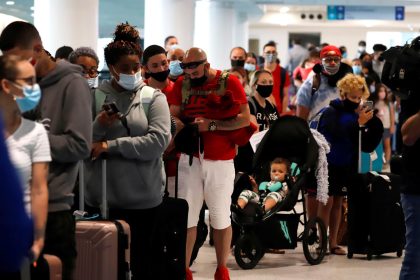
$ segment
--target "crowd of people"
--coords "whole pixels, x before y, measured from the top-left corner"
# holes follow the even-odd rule
[[[328,155],[329,185],[329,198],[326,204],[316,201],[317,183],[312,181],[307,187],[306,201],[309,218],[319,216],[329,229],[329,250],[331,254],[343,255],[347,252],[338,245],[337,237],[343,199],[347,192],[349,177],[357,173],[359,127],[368,126],[375,118],[382,120],[385,169],[389,166],[392,152],[391,138],[396,131],[396,113],[399,109],[399,101],[380,79],[384,63],[380,56],[387,48],[380,44],[375,44],[372,55],[366,52],[366,42],[360,41],[357,57],[349,59],[345,46],[339,47],[327,44],[305,47],[296,39],[288,54],[289,58],[284,68],[278,59],[277,44],[272,41],[264,44],[261,57],[238,46],[227,52],[226,59],[230,59],[231,69],[213,69],[204,49],[195,47],[183,50],[175,36],[167,36],[163,46],[153,45],[142,48],[138,31],[127,23],[117,25],[112,41],[104,49],[105,62],[111,75],[111,79],[99,82],[98,56],[92,48],[81,46],[59,48],[54,57],[44,48],[39,33],[32,24],[18,21],[6,26],[0,36],[0,113],[4,138],[0,138],[1,170],[11,169],[0,180],[8,179],[10,203],[22,210],[15,210],[18,245],[6,252],[14,252],[15,258],[0,262],[0,274],[19,280],[20,256],[36,260],[43,254],[57,255],[63,263],[63,279],[73,279],[76,259],[75,219],[73,215],[74,191],[80,161],[86,161],[86,203],[91,211],[101,207],[101,159],[107,158],[109,218],[126,220],[131,226],[131,267],[133,279],[160,279],[159,226],[165,182],[172,194],[178,179],[178,197],[186,200],[189,205],[186,248],[186,280],[194,279],[189,266],[197,234],[197,225],[204,202],[208,209],[217,262],[215,280],[230,279],[226,265],[231,249],[232,230],[230,212],[235,172],[251,173],[253,152],[249,140],[253,133],[266,130],[282,115],[295,115],[309,122],[322,110],[325,117],[318,129],[332,146]],[[282,183],[291,166],[287,159],[278,159],[271,164],[271,181],[262,183],[259,188],[269,189],[271,193],[264,201],[263,211],[269,210],[287,195],[287,187]],[[402,128],[404,145],[418,147],[419,129],[419,113],[414,110]],[[192,152],[188,153],[176,146],[174,140],[180,132],[192,127],[196,128],[200,135]],[[254,190],[242,193],[238,202],[240,208],[244,208],[248,201],[258,200],[258,185],[254,180]],[[410,271],[412,263],[419,260],[418,253],[408,250],[402,271]],[[142,104],[142,93],[146,86],[153,88],[147,108]],[[412,231],[408,231],[408,245],[419,248]],[[11,230],[8,216],[1,215],[0,223]],[[409,190],[402,203],[415,204]],[[367,99],[374,102],[373,109],[362,105]],[[6,233],[4,240],[15,240],[12,234]],[[418,178],[411,172],[414,190]],[[11,161],[6,160],[3,140]],[[13,175],[16,170],[19,182]]]

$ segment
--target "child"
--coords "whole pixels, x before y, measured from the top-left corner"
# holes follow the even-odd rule
[[[385,158],[384,156],[385,162],[384,169],[388,168],[391,157],[391,136],[395,131],[395,122],[394,107],[392,103],[389,98],[387,89],[384,84],[379,83],[376,88],[376,91],[373,100],[375,104],[374,106],[377,111],[377,117],[382,121],[384,128],[383,139],[383,143]]]
[[[263,199],[262,205],[263,211],[266,212],[273,208],[277,203],[280,200],[284,199],[287,193],[288,189],[287,185],[285,181],[286,175],[288,175],[290,171],[290,163],[288,160],[281,158],[275,158],[270,165],[270,172],[271,182],[262,182],[259,187],[255,181],[254,178],[250,177],[251,183],[253,187],[253,191],[247,190],[242,191],[239,197],[237,202],[238,206],[242,209],[246,206],[249,201],[254,201],[252,202],[258,203],[260,199],[259,193],[265,192],[269,192],[267,196]]]

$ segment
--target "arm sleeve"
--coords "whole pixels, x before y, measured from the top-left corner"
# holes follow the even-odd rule
[[[177,80],[172,89],[172,90],[167,93],[167,101],[169,105],[175,105],[180,106],[182,103],[182,89],[183,77],[178,79]]]
[[[284,84],[284,87],[289,87],[291,84],[290,77],[287,71],[286,72]]]
[[[69,85],[65,89],[62,111],[63,134],[48,134],[49,138],[51,150],[51,155],[53,160],[59,162],[75,162],[79,160],[87,158],[90,154],[90,150],[92,139],[91,103],[92,101],[89,87],[85,80],[81,76],[70,81]]]
[[[248,103],[244,89],[241,84],[239,80],[236,76],[232,75],[229,75],[227,82],[227,84],[226,89],[232,91],[232,95],[233,99],[241,104],[246,104]]]
[[[149,106],[148,121],[148,127],[146,135],[134,137],[124,137],[114,140],[108,141],[108,152],[111,154],[119,154],[128,159],[134,159],[146,161],[161,157],[164,151],[168,145],[171,138],[170,133],[170,119],[169,108],[165,96],[160,92],[154,96]]]
[[[312,78],[310,77],[308,77],[303,84],[299,89],[297,93],[297,105],[303,106],[304,107],[311,108],[312,103],[311,98],[312,100]]]
[[[45,129],[42,125],[38,124],[36,124],[38,132],[37,137],[37,139],[34,139],[35,143],[35,145],[32,156],[32,161],[33,163],[38,162],[49,162],[51,161],[50,148],[49,142],[46,130]]]

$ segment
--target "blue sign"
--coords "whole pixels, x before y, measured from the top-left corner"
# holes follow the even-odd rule
[[[404,20],[405,14],[405,8],[402,6],[327,6],[327,16],[328,20],[364,20],[368,19],[377,20],[395,20],[400,21]]]

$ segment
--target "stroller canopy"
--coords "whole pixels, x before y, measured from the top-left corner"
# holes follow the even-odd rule
[[[318,156],[318,145],[311,132],[307,122],[299,117],[293,116],[284,116],[277,119],[270,128],[265,135],[258,146],[253,159],[253,169],[255,170],[268,162],[270,162],[277,157],[287,158],[288,160],[297,164],[302,172],[308,172],[314,169],[316,165]]]

